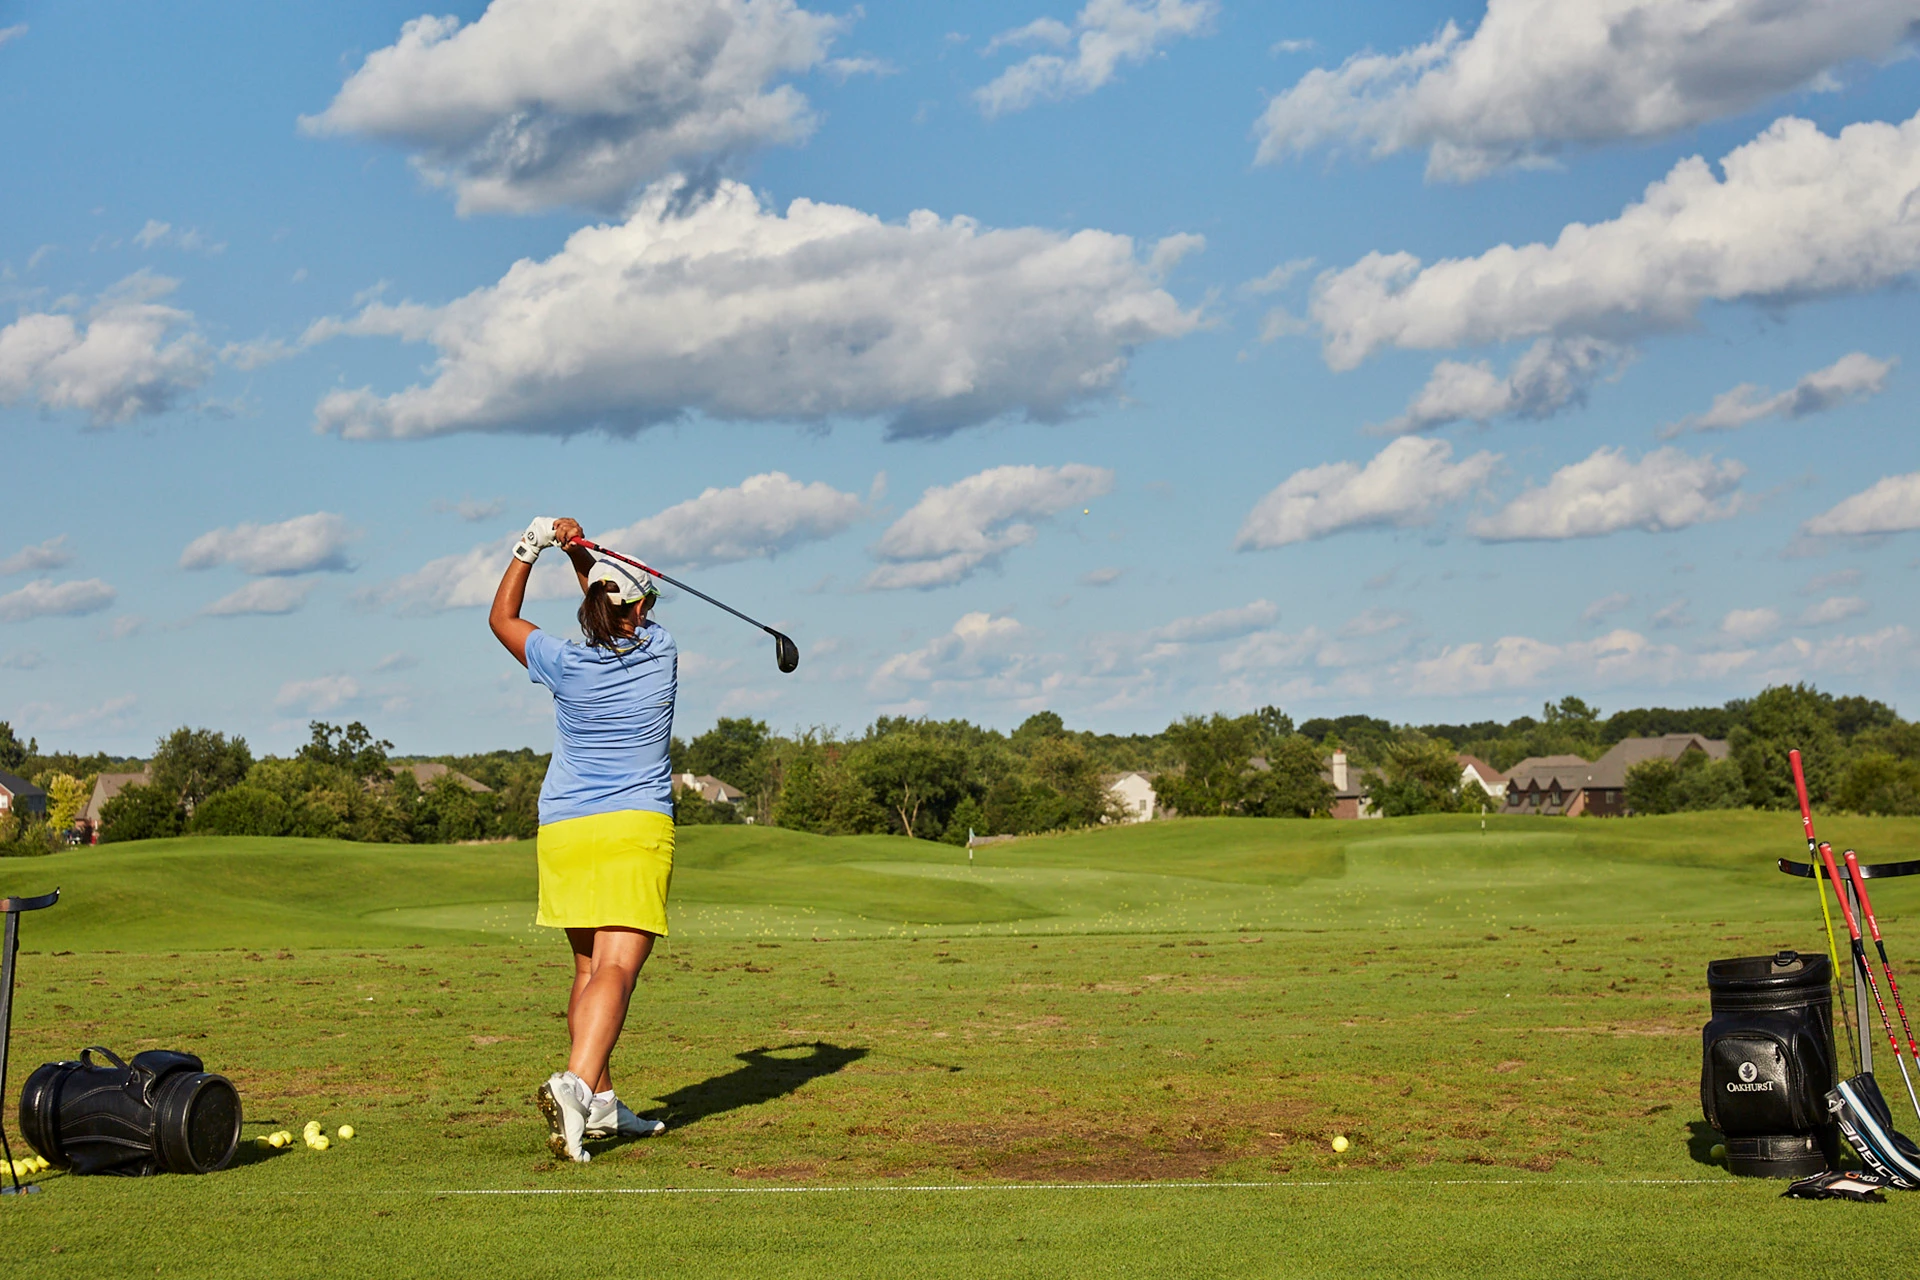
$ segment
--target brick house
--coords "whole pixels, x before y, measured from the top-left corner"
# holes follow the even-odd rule
[[[1370,790],[1366,785],[1364,773],[1350,769],[1348,758],[1343,750],[1336,749],[1332,754],[1327,767],[1322,772],[1321,777],[1333,786],[1335,793],[1331,813],[1334,819],[1369,819],[1383,816],[1370,803]]]
[[[0,772],[0,813],[10,813],[22,818],[45,815],[47,807],[47,793],[27,780],[5,772]]]
[[[1624,793],[1627,771],[1635,765],[1655,759],[1677,760],[1696,751],[1712,762],[1728,758],[1729,743],[1695,734],[1677,733],[1654,738],[1629,738],[1615,744],[1598,760],[1589,762],[1577,756],[1565,755],[1529,758],[1516,764],[1508,775],[1503,813],[1549,816],[1626,816],[1628,812]]]

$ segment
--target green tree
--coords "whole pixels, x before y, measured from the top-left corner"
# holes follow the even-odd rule
[[[29,758],[38,755],[37,739],[22,744],[14,734],[10,722],[0,720],[0,771],[18,774],[26,765]]]
[[[383,781],[390,775],[389,754],[394,745],[390,741],[374,739],[364,724],[355,720],[343,730],[329,723],[315,720],[309,723],[311,738],[297,753],[297,759],[338,767],[355,778]]]
[[[1766,809],[1795,809],[1798,802],[1788,756],[1790,749],[1801,751],[1810,799],[1817,805],[1828,800],[1839,777],[1844,751],[1836,725],[1832,699],[1809,685],[1770,686],[1749,702],[1745,724],[1734,729],[1730,742],[1732,758],[1737,761],[1746,785],[1749,805]]]
[[[839,743],[823,743],[811,732],[782,746],[776,765],[780,780],[771,819],[779,827],[830,835],[861,834],[885,829],[887,820],[848,766]]]
[[[1331,814],[1335,788],[1322,774],[1323,764],[1319,750],[1310,739],[1298,734],[1289,734],[1269,744],[1265,758],[1270,768],[1248,777],[1241,811],[1250,816],[1306,818]]]
[[[1841,808],[1857,813],[1902,816],[1920,815],[1920,761],[1902,758],[1889,752],[1869,750],[1858,753],[1843,771],[1832,797]]]
[[[281,797],[263,788],[243,783],[210,796],[196,807],[187,828],[195,834],[245,836],[279,836],[286,833],[290,820],[289,807]]]
[[[1450,743],[1410,731],[1386,747],[1379,776],[1370,789],[1374,807],[1387,817],[1460,811],[1462,769]]]
[[[850,753],[848,765],[877,805],[897,820],[901,833],[909,837],[938,835],[945,825],[945,813],[960,796],[964,755],[956,746],[920,732],[893,732],[861,743]]]
[[[1162,801],[1184,816],[1214,816],[1237,813],[1247,790],[1249,765],[1254,739],[1254,721],[1250,718],[1235,718],[1216,713],[1208,718],[1189,715],[1168,726],[1164,736],[1181,768],[1153,777],[1153,785]]]
[[[187,814],[208,796],[239,783],[253,766],[253,758],[244,739],[237,736],[230,740],[223,734],[209,729],[183,726],[158,741],[150,767],[151,786],[174,797]]]
[[[942,839],[947,843],[964,846],[971,834],[985,836],[993,833],[988,827],[985,812],[971,795],[964,797],[955,805],[949,818]]]
[[[80,779],[64,773],[55,773],[43,784],[48,796],[46,822],[50,830],[57,834],[63,834],[72,828],[86,808],[92,788],[92,779]]]
[[[1655,758],[1636,763],[1628,768],[1625,779],[1624,799],[1627,809],[1635,815],[1654,816],[1676,812],[1679,806],[1674,792],[1679,770],[1674,761],[1664,758]]]
[[[102,808],[100,842],[107,843],[170,837],[180,833],[184,819],[177,794],[156,785],[126,787]]]

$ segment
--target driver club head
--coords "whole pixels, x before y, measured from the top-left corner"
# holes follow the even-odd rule
[[[799,651],[793,639],[768,627],[767,629],[774,638],[776,647],[776,663],[781,673],[791,673],[797,668],[800,657]]]

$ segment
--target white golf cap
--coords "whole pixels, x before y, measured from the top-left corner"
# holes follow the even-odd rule
[[[593,568],[587,575],[589,582],[606,581],[612,585],[611,597],[622,605],[635,603],[649,596],[658,596],[658,590],[651,576],[642,570],[612,560],[596,558]]]

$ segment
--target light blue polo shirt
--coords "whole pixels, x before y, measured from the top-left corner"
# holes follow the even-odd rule
[[[620,653],[554,637],[539,629],[529,634],[525,648],[529,678],[553,692],[556,720],[556,745],[539,798],[540,824],[625,810],[647,810],[673,815],[669,750],[677,686],[677,647],[664,627],[648,621],[635,637],[636,647]]]

